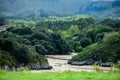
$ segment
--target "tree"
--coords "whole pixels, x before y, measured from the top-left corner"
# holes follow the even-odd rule
[[[13,39],[5,38],[7,39],[1,38],[0,39],[0,49],[5,51],[12,52],[12,50],[14,50],[16,46],[15,45],[15,41]]]
[[[10,31],[19,35],[31,35],[32,34],[32,30],[29,28],[26,27],[22,28],[11,28],[7,30]]]
[[[75,52],[81,52],[83,49],[80,43],[80,42],[75,41],[73,44],[73,49],[74,47]]]
[[[20,64],[28,65],[26,64],[30,63],[30,61],[32,57],[32,56],[29,51],[27,47],[24,45],[21,46],[21,47],[13,51],[12,55],[14,55],[16,59],[19,63]]]
[[[87,33],[86,33],[88,38],[91,38],[92,43],[96,42],[95,41],[96,33],[95,29],[88,29]]]
[[[38,54],[45,55],[47,52],[48,51],[44,48],[45,47],[41,45],[37,45],[36,44],[35,49]]]
[[[37,32],[39,33],[33,33],[31,37],[31,39],[33,39],[44,40],[48,41],[50,39],[49,36],[48,37],[45,33],[41,32]]]
[[[88,38],[82,38],[80,41],[81,46],[84,48],[92,43]]]
[[[97,41],[95,42],[102,41],[103,40],[105,33],[101,33],[97,34],[95,40]]]

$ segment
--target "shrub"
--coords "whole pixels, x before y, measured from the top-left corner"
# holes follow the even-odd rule
[[[117,68],[120,70],[120,61],[118,61],[115,66]]]
[[[100,67],[102,66],[94,64],[93,67],[93,69],[97,71],[97,72],[101,72],[102,71]]]
[[[75,52],[82,52],[83,50],[84,49],[80,46],[77,46],[74,48]]]
[[[10,53],[3,51],[0,50],[0,67],[4,65],[11,66],[16,66],[17,64],[16,65],[17,60],[16,62],[15,57],[12,57],[10,54]]]

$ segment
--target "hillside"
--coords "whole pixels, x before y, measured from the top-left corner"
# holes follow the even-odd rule
[[[120,29],[120,1],[118,0],[0,0],[0,69],[7,70],[11,70],[13,71],[18,69],[22,67],[25,67],[31,70],[50,69],[52,68],[49,64],[45,55],[67,55],[73,52],[78,54],[67,62],[73,65],[92,65],[98,63],[100,63],[97,65],[105,66],[101,64],[111,63],[106,65],[109,67],[114,64],[115,64],[119,61],[120,61]]]
[[[21,70],[21,67],[25,67],[26,66],[31,70],[49,69],[51,69],[47,60],[45,56],[44,55],[58,54],[62,55],[63,54],[70,54],[68,53],[72,51],[71,50],[70,45],[58,34],[52,33],[54,32],[50,32],[43,30],[41,30],[38,28],[33,29],[29,28],[15,28],[11,27],[13,28],[8,28],[7,31],[4,31],[0,32],[0,67],[1,69],[10,70],[17,70],[17,71]]]
[[[0,13],[6,16],[25,16],[33,14],[36,15],[46,14],[49,15],[60,15],[77,14],[81,14],[92,15],[96,16],[97,15],[102,14],[102,16],[119,16],[120,10],[120,1],[116,0],[111,0],[113,1],[109,0],[108,1],[102,0],[33,0],[35,1],[31,0],[3,0],[5,1],[0,1]]]

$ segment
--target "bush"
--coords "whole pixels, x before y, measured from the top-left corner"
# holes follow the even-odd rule
[[[3,51],[0,50],[0,67],[6,65],[12,67],[13,66],[17,66],[16,62],[17,62],[15,59],[15,57],[12,57],[10,54],[10,53]]]
[[[94,64],[93,67],[93,69],[97,71],[97,72],[101,72],[102,71],[100,67],[102,66]]]
[[[75,52],[81,52],[83,49],[81,45],[80,46],[80,42],[76,42],[78,41],[74,42],[73,43],[73,47]]]
[[[80,46],[77,46],[74,48],[75,52],[82,52],[83,50],[84,49]]]
[[[118,61],[115,66],[117,68],[120,70],[120,61]]]

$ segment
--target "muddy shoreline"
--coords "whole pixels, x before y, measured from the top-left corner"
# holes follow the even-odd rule
[[[80,72],[84,71],[91,72],[95,71],[93,66],[89,65],[84,65],[80,66],[72,65],[68,64],[68,61],[71,57],[72,59],[72,56],[76,55],[74,54],[75,55],[71,54],[73,55],[46,55],[49,65],[53,67],[52,68],[51,70],[36,70],[38,71],[34,70],[31,70],[31,72],[55,72],[70,71]],[[100,67],[100,70],[106,72],[106,71],[110,71],[111,69],[111,67]]]

